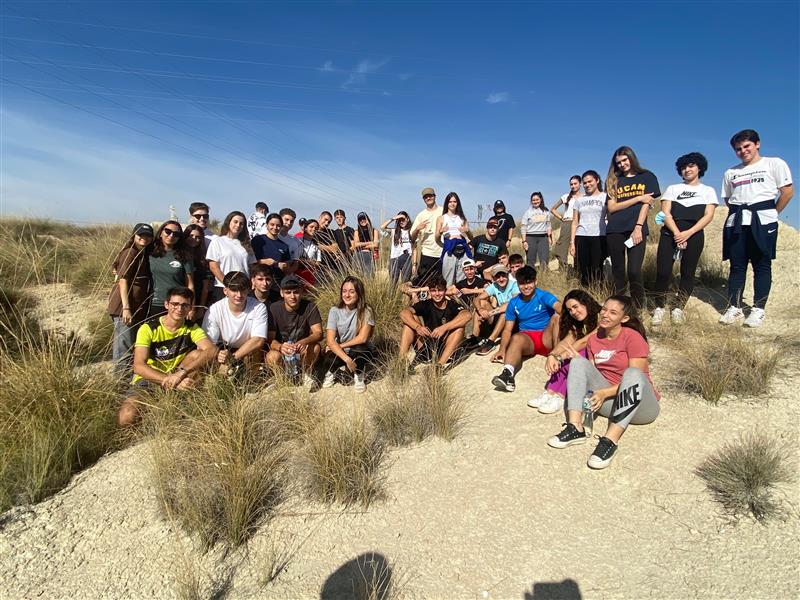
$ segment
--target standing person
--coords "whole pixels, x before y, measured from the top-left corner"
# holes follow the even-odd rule
[[[210,220],[210,210],[208,204],[201,202],[194,202],[189,205],[190,224],[194,224],[199,226],[203,229],[205,249],[207,251],[211,242],[217,235],[208,227]]]
[[[571,228],[571,239],[569,248],[570,254],[574,257],[576,265],[580,272],[581,285],[585,287],[602,280],[602,265],[606,255],[606,230],[607,196],[602,190],[602,182],[598,173],[593,170],[588,170],[581,176],[585,194],[574,201]]]
[[[469,226],[463,210],[459,196],[454,191],[446,196],[443,208],[443,214],[437,218],[436,227],[436,234],[442,241],[443,248],[441,253],[442,269],[442,274],[448,286],[454,285],[456,281],[462,279],[464,275],[461,265],[463,260],[472,258],[468,243],[469,239]]]
[[[255,257],[260,263],[270,266],[273,270],[273,279],[279,283],[288,270],[292,262],[289,248],[279,237],[284,222],[278,213],[271,213],[267,218],[267,234],[254,237],[252,244]]]
[[[555,205],[550,209],[550,213],[561,222],[558,240],[553,248],[553,252],[557,259],[559,264],[559,268],[567,269],[568,263],[569,246],[571,241],[571,233],[574,203],[576,199],[582,195],[581,188],[582,178],[578,175],[573,175],[569,181],[570,191],[566,194],[562,195]],[[560,215],[556,210],[563,205],[565,211]]]
[[[508,250],[505,241],[499,238],[498,233],[499,225],[496,217],[492,217],[487,221],[486,228],[486,232],[484,235],[476,236],[471,243],[473,249],[474,259],[478,268],[484,279],[490,280],[492,276],[490,269],[499,262],[500,256],[504,254],[508,256]]]
[[[335,268],[336,264],[336,257],[338,250],[338,246],[333,231],[328,227],[333,220],[333,215],[327,211],[323,211],[318,219],[319,225],[317,232],[315,236],[315,240],[321,252],[321,263],[324,270],[328,272]]]
[[[212,292],[212,303],[221,300],[224,296],[224,289],[223,280],[226,273],[233,271],[239,271],[249,274],[249,268],[256,260],[250,238],[247,231],[245,215],[239,211],[233,211],[227,215],[221,227],[220,235],[215,237],[209,246],[206,256],[209,268],[215,278],[215,282]]]
[[[730,210],[723,231],[723,260],[730,260],[730,267],[728,285],[729,307],[720,319],[720,323],[731,324],[744,317],[741,307],[748,265],[752,263],[754,278],[754,292],[753,307],[744,323],[747,327],[759,327],[763,322],[772,280],[771,261],[775,258],[778,232],[778,216],[787,206],[793,195],[793,185],[790,169],[784,160],[774,157],[761,157],[760,152],[760,138],[757,132],[746,128],[733,136],[730,143],[741,163],[727,170],[723,177],[721,195]]]
[[[318,221],[314,219],[301,219],[302,227],[302,237],[298,238],[300,242],[300,252],[296,274],[308,284],[312,286],[316,284],[316,274],[319,268],[322,257],[321,252],[316,241],[316,235],[318,228]]]
[[[357,214],[357,228],[355,231],[352,246],[356,257],[357,263],[365,275],[370,275],[374,272],[375,263],[378,257],[378,231],[374,228],[368,215],[364,211]]]
[[[193,265],[193,276],[195,297],[194,320],[201,321],[209,304],[209,296],[214,277],[209,268],[205,257],[206,251],[204,241],[204,230],[198,225],[189,223],[184,230],[184,241],[191,254]]]
[[[652,201],[661,195],[657,178],[653,173],[641,167],[635,153],[630,147],[622,146],[613,153],[606,183],[608,220],[606,230],[607,249],[612,263],[612,271],[615,293],[620,294],[624,293],[626,286],[626,275],[630,290],[630,295],[636,307],[642,309],[645,305],[645,295],[642,272],[648,232],[647,215]]]
[[[299,265],[297,261],[299,260],[302,246],[302,243],[299,238],[289,233],[296,219],[296,212],[290,208],[282,208],[279,212],[282,222],[282,224],[278,238],[285,243],[289,250],[291,261],[284,274],[295,272]]]
[[[700,180],[707,170],[708,164],[706,159],[701,153],[693,152],[678,158],[675,164],[677,172],[683,179],[683,183],[668,186],[662,197],[661,208],[665,216],[657,252],[657,273],[654,296],[656,307],[652,316],[651,325],[661,325],[665,315],[666,293],[672,278],[673,261],[680,260],[680,282],[678,295],[672,303],[673,309],[670,316],[673,322],[681,324],[684,320],[683,309],[693,290],[695,274],[704,246],[704,228],[712,221],[718,201],[715,191],[709,186],[702,184]]]
[[[436,231],[436,221],[442,214],[442,208],[436,204],[436,196],[434,188],[423,188],[421,194],[426,207],[416,215],[411,228],[411,241],[420,252],[416,266],[414,282],[415,286],[425,285],[429,277],[441,273],[440,261],[441,257],[441,246]]]
[[[346,216],[345,211],[341,209],[337,209],[334,213],[334,218],[338,227],[333,232],[334,237],[338,250],[336,268],[340,271],[345,271],[350,266],[352,251],[352,244],[354,239],[355,233],[354,229],[346,224]]]
[[[326,330],[326,352],[330,353],[333,357],[324,377],[322,388],[329,388],[335,384],[337,370],[346,369],[353,375],[354,391],[363,393],[366,389],[365,370],[374,354],[374,349],[370,342],[375,325],[371,307],[367,304],[363,282],[356,277],[348,276],[343,280],[340,290],[340,299],[338,305],[331,308],[328,315]]]
[[[134,226],[131,236],[117,256],[113,264],[113,268],[117,278],[109,298],[107,310],[114,324],[112,355],[115,373],[122,378],[130,374],[132,367],[132,358],[131,354],[139,324],[147,317],[149,302],[150,282],[149,256],[153,248],[154,232],[152,227],[145,223],[139,223]]]
[[[530,197],[530,206],[523,215],[520,230],[523,246],[526,252],[527,264],[531,266],[538,260],[539,269],[548,270],[549,260],[549,248],[552,244],[552,232],[550,222],[550,214],[545,205],[543,196],[541,192],[533,192]]]
[[[186,287],[194,293],[193,270],[193,264],[190,251],[186,248],[183,238],[183,232],[179,222],[172,220],[163,223],[156,233],[153,249],[149,256],[149,266],[152,279],[152,294],[148,317],[163,313],[167,290],[177,287]],[[192,319],[194,315],[193,305],[190,309],[188,317]]]
[[[404,211],[399,211],[396,215],[382,224],[381,229],[384,236],[391,236],[389,270],[391,281],[395,284],[409,282],[411,275],[412,257],[414,249],[410,234],[411,222],[409,215]],[[394,221],[393,231],[389,226]]]
[[[631,299],[627,296],[613,295],[606,300],[601,310],[598,330],[589,336],[587,343],[588,358],[572,356],[567,382],[567,424],[561,432],[547,440],[550,447],[562,449],[571,445],[584,443],[589,437],[584,430],[582,420],[582,402],[592,389],[590,401],[592,411],[609,419],[605,436],[601,437],[587,464],[591,469],[604,469],[611,463],[621,437],[629,425],[647,424],[654,421],[660,412],[659,397],[650,377],[648,356],[649,348],[644,328],[638,318]]]
[[[513,216],[507,213],[505,205],[502,200],[496,200],[493,207],[494,217],[498,224],[498,238],[508,244],[509,244],[512,238],[516,224]]]
[[[257,202],[255,205],[255,211],[249,216],[247,224],[248,232],[251,239],[258,235],[266,234],[266,216],[268,212],[268,205],[263,202]]]

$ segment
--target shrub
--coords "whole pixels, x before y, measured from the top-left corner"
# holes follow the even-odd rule
[[[789,482],[794,479],[792,468],[786,459],[787,451],[776,443],[775,438],[761,432],[748,432],[726,445],[715,455],[709,457],[695,469],[695,474],[703,480],[715,499],[728,511],[734,515],[750,514],[761,523],[781,513],[781,506],[774,496],[777,484]]]

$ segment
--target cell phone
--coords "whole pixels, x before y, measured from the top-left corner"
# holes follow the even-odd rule
[[[629,238],[625,240],[624,245],[629,248],[633,248],[635,244],[631,236]]]

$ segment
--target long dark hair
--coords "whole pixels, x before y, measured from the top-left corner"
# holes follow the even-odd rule
[[[620,169],[616,166],[616,156],[626,156],[630,162],[630,171],[634,176],[648,171],[640,165],[636,155],[632,148],[625,146],[621,146],[615,150],[612,156],[606,182],[606,189],[608,194],[616,198],[616,187],[618,179],[624,175]]]
[[[570,189],[567,195],[566,202],[567,205],[573,197],[577,194],[581,192],[582,178],[581,176],[576,174],[570,177],[569,181],[576,180],[578,181],[578,190],[574,191]]]
[[[183,235],[183,228],[179,222],[174,220],[167,220],[158,229],[154,238],[154,246],[151,255],[158,258],[166,255],[167,249],[162,240],[162,233],[168,224],[176,227],[180,233],[178,237],[178,240],[172,249],[177,259],[182,262],[186,262],[192,259],[191,251],[186,247]]]
[[[623,315],[628,317],[628,321],[622,323],[622,326],[630,328],[636,331],[647,341],[646,330],[639,317],[638,312],[634,305],[630,296],[620,294],[616,294],[609,297],[606,301],[614,301],[622,305]]]
[[[401,245],[402,241],[402,230],[410,231],[412,224],[410,218],[407,212],[403,211],[400,211],[396,214],[404,216],[405,220],[405,226],[401,228],[396,222],[395,225],[395,230],[393,236],[393,245],[397,246]]]
[[[134,272],[138,274],[141,267],[141,263],[151,255],[153,251],[155,242],[155,237],[151,242],[144,247],[137,255],[134,261],[139,263],[134,267]],[[126,242],[118,253],[112,265],[114,272],[119,274],[119,268],[121,259],[128,250],[134,246],[135,242],[135,234],[131,234],[130,238]]]
[[[375,231],[370,218],[366,213],[359,213],[359,217],[357,227],[359,241],[364,242],[373,242],[374,232]],[[363,226],[359,223],[362,216],[367,220],[367,226]]]
[[[542,192],[533,192],[530,197],[531,201],[535,195],[541,199],[540,205],[540,210],[548,211],[546,210],[548,210],[545,204],[544,198]]]
[[[602,193],[603,189],[603,183],[601,178],[599,174],[594,170],[586,170],[581,177],[582,182],[583,177],[590,176],[596,179],[598,183],[597,191]]]
[[[195,267],[206,265],[205,254],[206,251],[205,246],[205,233],[203,228],[196,224],[188,224],[184,230],[183,235],[184,243],[190,237],[190,233],[194,231],[199,231],[201,235],[201,238],[197,246],[193,250],[187,243],[187,249],[191,252]]]
[[[240,231],[236,238],[241,244],[244,249],[250,254],[252,251],[250,240],[246,224],[247,224],[247,217],[241,211],[231,211],[226,217],[220,229],[220,236],[228,236],[230,223],[233,218],[237,216],[241,217],[244,221],[244,225]],[[269,222],[269,216],[266,221]]]
[[[451,198],[455,198],[457,202],[456,210],[455,213],[466,223],[467,221],[461,203],[460,198],[456,192],[449,192],[445,198],[443,206],[443,214],[448,214],[449,210],[448,205]]]
[[[343,281],[340,287],[339,301],[337,306],[341,309],[345,308],[345,304],[342,298],[342,291],[345,284],[349,283],[353,285],[358,298],[356,305],[357,317],[357,330],[361,328],[367,308],[370,308],[366,301],[364,284],[360,279],[354,276],[347,276]]]
[[[559,323],[559,342],[572,333],[578,340],[596,329],[597,327],[598,316],[601,308],[595,299],[587,292],[581,289],[573,289],[566,294],[562,302],[563,308]],[[583,322],[575,320],[566,308],[566,302],[572,299],[583,305],[587,310],[587,317]]]

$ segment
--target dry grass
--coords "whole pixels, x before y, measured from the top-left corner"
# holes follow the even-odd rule
[[[703,480],[715,499],[732,515],[752,515],[756,520],[763,522],[782,513],[781,503],[774,495],[779,484],[791,482],[795,478],[792,466],[794,460],[789,450],[778,443],[773,435],[762,432],[750,432],[742,435],[736,440],[727,444],[716,455],[708,457],[694,472]]]

